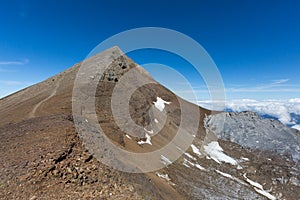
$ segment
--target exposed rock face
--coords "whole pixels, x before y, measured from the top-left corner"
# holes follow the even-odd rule
[[[72,116],[72,99],[74,82],[81,72],[79,64],[43,82],[0,100],[0,199],[168,199],[300,199],[299,191],[300,187],[299,162],[299,133],[286,127],[277,121],[263,119],[252,113],[222,113],[216,114],[185,101],[158,83],[144,70],[127,57],[116,47],[88,59],[89,66],[96,66],[97,71],[91,71],[92,75],[87,77],[79,88],[83,95],[78,100],[93,101],[95,107],[96,119],[92,118],[88,108],[82,107],[82,122],[87,124],[97,122],[101,125],[104,133],[118,148],[137,153],[155,152],[172,141],[184,122],[183,131],[193,136],[193,142],[186,151],[175,144],[172,152],[183,154],[172,163],[168,155],[160,155],[160,163],[164,168],[152,172],[136,174],[121,172],[103,164],[101,158],[90,152],[75,128],[74,123],[76,117]],[[132,70],[136,70],[123,85],[129,88],[137,85],[144,80],[152,80],[151,84],[144,85],[133,92],[127,105],[132,120],[143,129],[131,134],[118,126],[111,109],[112,103],[112,95],[118,84]],[[182,120],[182,112],[190,113],[197,112],[200,120],[196,121],[191,114]],[[129,90],[121,90],[118,94],[125,99]],[[197,128],[194,132],[188,125],[197,122]],[[95,94],[90,86],[96,82]],[[223,129],[219,121],[226,118]],[[186,106],[185,112],[180,108],[181,103]],[[186,142],[186,138],[182,137],[180,142]],[[126,124],[126,120],[120,122]],[[100,78],[101,73],[105,74]]]
[[[209,116],[205,121],[206,127],[210,130],[214,132],[220,139],[226,140],[237,143],[244,147],[261,150],[273,152],[277,153],[282,156],[286,156],[296,162],[300,161],[300,142],[299,131],[288,127],[276,120],[271,119],[267,119],[261,118],[258,114],[251,112],[244,112],[238,113],[232,112],[230,113],[223,113]],[[220,122],[224,121],[224,126],[222,127],[223,123]]]

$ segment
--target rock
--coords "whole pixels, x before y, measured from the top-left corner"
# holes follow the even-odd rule
[[[33,196],[29,199],[32,200],[36,200],[38,198],[35,196]]]
[[[92,183],[98,182],[98,179],[96,178],[92,178],[89,180],[88,181],[89,184],[94,184]]]
[[[131,185],[129,185],[129,188],[130,192],[134,192],[135,190],[133,186]]]
[[[59,176],[59,171],[57,170],[53,170],[52,173],[54,176]]]
[[[291,184],[296,186],[300,186],[300,181],[295,177],[291,177],[289,181],[290,181]]]
[[[300,159],[299,151],[300,137],[295,133],[294,129],[288,127],[278,121],[273,121],[269,119],[260,117],[257,113],[249,112],[243,112],[239,113],[235,112],[229,113],[222,113],[208,116],[204,119],[204,123],[206,128],[211,131],[220,139],[221,139],[237,143],[245,148],[251,148],[251,149],[267,151],[275,153],[280,156],[284,156],[287,158],[291,157],[296,164]]]
[[[72,169],[69,167],[67,167],[67,172],[71,174],[72,173]]]
[[[92,165],[91,170],[93,170],[93,171],[98,169],[99,168],[95,165]]]
[[[93,156],[91,155],[83,161],[86,163],[89,162],[91,159],[92,161]]]
[[[73,173],[73,178],[76,179],[78,178],[78,173],[76,172]]]
[[[26,175],[21,175],[23,176],[19,176],[19,180],[22,182],[27,180],[26,179],[29,177]]]
[[[99,186],[97,189],[98,192],[101,192],[102,190],[103,189]]]
[[[81,174],[84,173],[84,169],[83,168],[79,168],[79,171]]]
[[[83,178],[83,174],[79,174],[78,177],[78,179],[82,180]]]

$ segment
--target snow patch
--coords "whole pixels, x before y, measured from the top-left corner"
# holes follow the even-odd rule
[[[153,102],[156,108],[160,110],[161,111],[163,111],[165,107],[165,104],[170,104],[171,102],[164,101],[162,98],[158,97],[157,96],[157,101],[155,102]]]
[[[193,163],[184,158],[183,165],[189,168],[191,167],[189,166],[192,166],[204,171],[206,171],[206,169],[197,163]]]
[[[193,160],[196,160],[196,158],[192,156],[192,155],[188,153],[184,153],[187,157]]]
[[[247,182],[252,186],[253,186],[255,191],[260,194],[266,197],[271,200],[276,200],[276,197],[272,195],[268,192],[264,190],[262,185],[254,181],[253,181],[248,178],[247,177],[245,173],[244,175],[243,175]]]
[[[146,141],[140,140],[142,141],[138,141],[138,144],[142,145],[143,144],[147,144],[152,145],[151,140],[151,136],[150,135],[146,133],[145,135],[146,139]]]
[[[186,159],[185,158],[183,163],[182,163],[185,167],[190,168],[190,166],[188,164]]]
[[[157,123],[158,123],[158,121],[155,117],[154,122]]]
[[[243,175],[246,180],[248,183],[256,188],[261,189],[259,190],[263,190],[263,186],[262,185],[258,183],[253,181],[246,177],[246,174]]]
[[[220,147],[218,142],[216,141],[214,141],[205,146],[204,147],[205,152],[209,155],[209,157],[215,161],[220,164],[223,162],[228,163],[232,165],[238,165],[237,161],[231,157],[223,153],[223,149]]]
[[[255,188],[254,188],[256,192],[266,197],[271,200],[276,200],[276,197],[270,194],[269,192]]]
[[[183,151],[180,147],[176,146],[176,147],[179,151],[183,152]]]
[[[206,169],[198,164],[195,164],[195,167],[201,170],[207,171],[206,170]]]
[[[161,156],[161,162],[165,165],[170,165],[172,162],[166,157],[162,155]]]
[[[216,172],[223,176],[227,178],[229,178],[233,180],[238,182],[243,185],[246,185],[246,183],[238,178],[235,177],[229,174],[222,172],[218,170],[215,170]]]
[[[156,175],[161,178],[166,180],[169,181],[171,180],[168,175],[169,174],[161,174],[157,172]]]
[[[222,172],[218,170],[215,171],[225,177],[233,179],[232,175]]]
[[[144,129],[147,133],[152,134],[154,133],[153,130],[148,131],[145,127]]]
[[[133,139],[128,135],[126,134],[125,136],[129,139]]]
[[[202,155],[199,149],[193,144],[191,146],[193,152],[200,157]]]
[[[249,158],[243,157],[240,158],[245,161],[249,161]]]
[[[300,131],[300,125],[298,124],[291,127],[292,128]]]
[[[171,181],[171,180],[168,175],[169,174],[161,174],[157,172],[156,175],[160,178],[165,179],[170,185],[174,186],[176,185],[172,182]]]

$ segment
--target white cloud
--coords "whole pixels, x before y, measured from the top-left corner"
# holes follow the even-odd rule
[[[273,80],[273,84],[280,84],[285,83],[289,81],[289,79],[280,79],[278,80]]]
[[[300,93],[300,84],[293,84],[287,83],[291,80],[289,79],[280,79],[276,80],[271,80],[267,83],[263,84],[251,85],[239,85],[235,84],[225,85],[225,89],[220,86],[210,86],[211,92],[224,93],[228,96],[235,95],[239,93],[248,93],[252,95],[251,93]],[[189,100],[194,100],[190,98],[189,94],[194,94],[200,98],[203,97],[203,94],[209,94],[209,92],[208,88],[204,85],[202,86],[185,89],[178,89],[174,90],[175,93]]]
[[[300,115],[300,98],[294,98],[296,99],[282,100],[265,100],[259,101],[251,99],[246,99],[232,100],[228,101],[225,103],[225,107],[234,111],[240,112],[243,111],[251,111],[256,112],[262,115],[268,115],[277,118],[283,123],[289,125],[294,125],[297,123],[295,119],[291,116],[291,112],[297,115]],[[212,102],[210,101],[198,101],[198,104],[206,108],[212,108]]]
[[[0,61],[0,65],[24,65],[28,63],[29,61],[29,59],[25,59],[21,61]]]
[[[287,81],[288,83],[290,79],[280,79],[278,80],[273,80],[268,83],[260,85],[253,86],[237,85],[233,86],[235,87],[226,87],[226,92],[229,93],[241,92],[254,93],[261,92],[259,93],[272,92],[300,92],[300,85],[296,84],[287,84]]]
[[[289,99],[289,103],[300,103],[300,98],[292,98],[294,99]]]

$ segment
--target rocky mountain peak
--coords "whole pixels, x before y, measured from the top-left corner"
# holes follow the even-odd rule
[[[92,56],[55,76],[0,100],[0,199],[7,199],[299,199],[300,176],[299,161],[299,133],[276,121],[262,118],[253,112],[231,113],[226,112],[216,114],[184,100],[157,82],[141,67],[129,58],[116,46],[103,52]],[[135,155],[119,154],[103,145],[99,145],[103,138],[108,139],[113,146],[121,152],[128,152]],[[117,169],[115,163],[140,170],[131,173]],[[89,130],[83,134],[77,126],[77,121],[81,124],[80,129]],[[102,131],[94,131],[96,126],[100,126]],[[166,151],[162,152],[163,147],[168,147]]]

